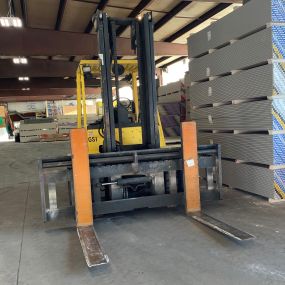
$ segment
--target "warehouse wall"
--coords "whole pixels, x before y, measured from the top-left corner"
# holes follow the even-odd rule
[[[16,111],[20,113],[33,112],[45,112],[45,102],[43,101],[39,101],[41,102],[14,102],[8,103],[8,110],[11,111]]]

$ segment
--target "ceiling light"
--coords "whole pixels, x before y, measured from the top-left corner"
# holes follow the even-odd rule
[[[10,27],[21,28],[23,26],[22,21],[19,17],[15,17],[11,16],[12,17],[0,17],[0,25],[3,27]]]
[[[21,81],[29,81],[29,77],[19,77],[18,80]]]
[[[27,64],[28,62],[27,58],[23,58],[25,57],[21,58],[20,59],[21,64]]]
[[[23,57],[15,57],[17,58],[13,58],[13,63],[16,64],[27,64],[28,62],[27,58]]]
[[[13,17],[12,20],[13,26],[16,27],[22,27],[22,20],[21,19],[17,17]]]
[[[31,89],[29,88],[22,88],[23,91],[29,91]]]
[[[0,19],[0,23],[2,27],[9,27],[9,22],[5,19],[7,18],[1,17]]]
[[[20,58],[13,58],[13,63],[16,64],[20,64]]]
[[[63,78],[66,80],[70,78],[67,76]]]

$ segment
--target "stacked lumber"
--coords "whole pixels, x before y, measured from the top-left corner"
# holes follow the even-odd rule
[[[55,123],[53,119],[31,119],[27,120],[22,120],[20,123],[19,131],[20,135],[20,141],[23,142],[36,142],[40,141],[42,136],[53,135],[57,134],[57,126],[56,121]]]
[[[223,184],[272,199],[285,199],[285,12],[285,1],[277,0],[251,0],[246,4],[202,31],[190,37],[188,43],[190,61],[189,66],[189,73],[185,82],[187,92],[187,118],[197,122],[199,144],[218,143],[222,145],[223,167]]]
[[[158,109],[160,116],[162,127],[166,138],[176,138],[180,137],[180,122],[185,120],[185,94],[184,85],[182,81],[178,81],[158,88]]]

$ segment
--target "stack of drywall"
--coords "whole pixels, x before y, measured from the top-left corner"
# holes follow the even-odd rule
[[[45,135],[53,135],[57,134],[57,126],[56,122],[53,121],[53,119],[33,119],[22,121],[21,120],[19,129],[20,135],[20,141],[23,142],[33,142],[40,141],[41,137]]]
[[[158,108],[164,133],[167,138],[172,137],[170,138],[180,137],[180,122],[185,119],[185,98],[184,85],[182,81],[171,83],[167,85],[159,87],[158,92]]]
[[[223,166],[223,182],[231,187],[240,189],[274,199],[285,198],[285,70],[285,0],[251,0],[245,5],[204,30],[190,37],[188,41],[190,62],[189,66],[188,103],[190,110],[189,117],[197,122],[199,143],[218,143],[222,144]]]

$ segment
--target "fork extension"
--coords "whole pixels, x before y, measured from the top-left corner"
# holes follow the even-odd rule
[[[77,231],[83,252],[88,267],[93,267],[103,265],[109,263],[109,259],[108,257],[104,252],[97,237],[96,233],[93,226],[79,226],[78,228],[77,226]]]
[[[74,189],[75,207],[77,231],[83,252],[88,267],[100,266],[109,262],[108,258],[105,254],[100,244],[93,226],[93,216],[92,203],[91,190],[90,175],[89,160],[87,138],[87,133],[85,129],[72,129],[70,136],[71,140],[72,160],[73,175]]]
[[[246,232],[242,231],[227,224],[223,222],[205,214],[201,212],[197,212],[199,213],[192,213],[190,216],[191,218],[220,233],[230,238],[239,242],[243,242],[255,239],[255,236],[252,235]]]

